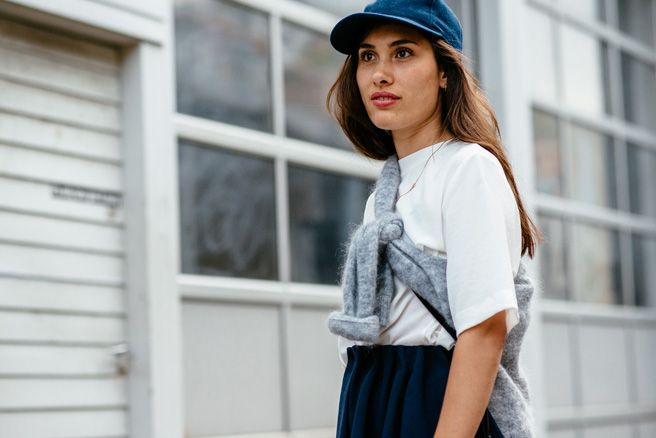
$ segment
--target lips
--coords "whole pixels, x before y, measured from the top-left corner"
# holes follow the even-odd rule
[[[396,103],[400,98],[400,97],[392,93],[386,92],[374,92],[370,97],[374,105],[380,108],[388,107]]]

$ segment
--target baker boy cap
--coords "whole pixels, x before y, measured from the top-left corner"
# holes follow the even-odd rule
[[[330,42],[335,49],[344,54],[352,54],[356,48],[355,45],[359,43],[368,24],[377,21],[383,21],[404,23],[446,40],[450,45],[462,52],[462,30],[460,22],[454,13],[443,0],[378,0],[367,5],[362,12],[351,14],[341,19],[334,27],[330,35]]]

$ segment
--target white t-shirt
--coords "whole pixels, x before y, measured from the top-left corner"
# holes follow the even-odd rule
[[[500,311],[505,310],[507,331],[520,321],[514,284],[521,257],[521,227],[518,207],[512,190],[496,157],[478,144],[453,141],[437,143],[414,152],[398,160],[401,172],[400,194],[406,193],[419,176],[415,188],[397,200],[396,209],[404,223],[404,230],[419,248],[429,252],[447,254],[447,287],[450,308],[457,336],[467,329],[477,325]],[[391,303],[388,325],[384,327],[375,344],[418,345],[442,345],[449,349],[453,347],[454,340],[410,289],[394,276],[396,291]],[[368,343],[337,336],[340,361],[346,367],[347,357],[346,349],[351,345]],[[363,220],[364,224],[374,219],[374,191],[367,200]]]

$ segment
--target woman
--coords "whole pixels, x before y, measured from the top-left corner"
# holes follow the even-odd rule
[[[326,100],[329,108],[359,153],[386,162],[376,187],[366,203],[362,226],[353,234],[343,275],[344,312],[330,314],[329,327],[337,336],[341,361],[346,367],[341,393],[337,437],[427,437],[450,438],[479,436],[486,427],[491,436],[528,437],[533,435],[528,389],[518,363],[519,348],[529,320],[528,306],[533,290],[520,258],[527,251],[531,258],[542,235],[526,213],[501,141],[495,113],[463,62],[461,24],[442,0],[377,0],[360,13],[344,17],[331,31],[331,44],[348,57]],[[431,387],[434,376],[419,373],[446,350],[452,355],[446,388]],[[411,248],[402,242],[409,242],[435,257],[419,270]],[[441,410],[426,409],[426,400],[441,391],[445,397],[434,400]],[[391,266],[378,260],[377,248],[386,256]],[[430,271],[424,280],[415,278]]]

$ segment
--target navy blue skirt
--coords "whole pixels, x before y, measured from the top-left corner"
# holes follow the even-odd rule
[[[451,361],[452,352],[439,345],[354,345],[347,348],[348,363],[344,372],[340,395],[336,438],[432,438],[436,429],[448,377],[448,366]],[[501,433],[487,409],[475,438],[503,438]]]

